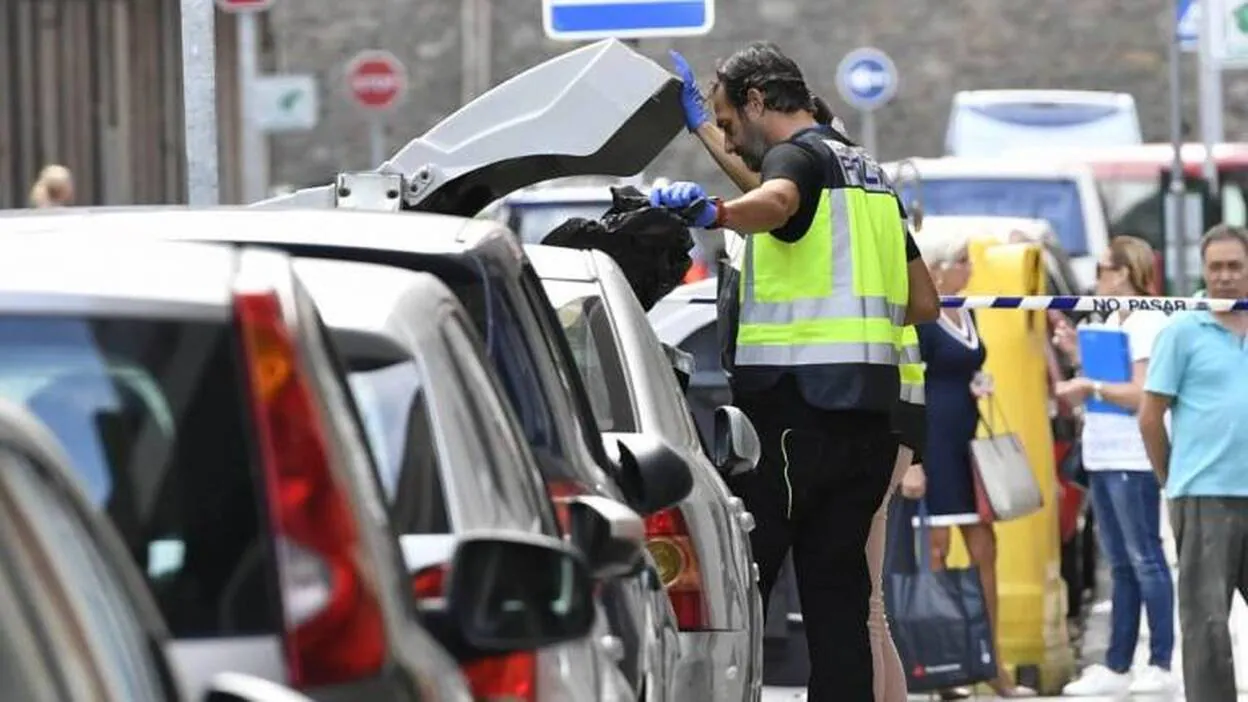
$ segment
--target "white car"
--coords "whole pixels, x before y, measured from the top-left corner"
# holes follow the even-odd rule
[[[541,279],[572,347],[602,432],[636,432],[658,436],[675,449],[689,466],[694,478],[694,490],[680,504],[646,518],[648,545],[676,614],[680,631],[681,655],[669,700],[711,702],[745,702],[759,699],[762,689],[762,605],[749,539],[755,522],[740,499],[730,493],[722,476],[755,469],[760,450],[754,429],[743,413],[731,406],[717,407],[714,419],[719,429],[713,442],[703,442],[682,391],[671,353],[662,346],[621,269],[603,252],[530,245],[525,250]]]
[[[1084,164],[1013,158],[984,159],[947,157],[936,159],[912,159],[884,164],[885,172],[894,183],[908,209],[917,203],[924,217],[936,215],[971,215],[1043,219],[1049,222],[1062,248],[1071,256],[1073,269],[1081,287],[1086,289],[1095,285],[1096,259],[1109,242],[1107,219],[1092,170]]]

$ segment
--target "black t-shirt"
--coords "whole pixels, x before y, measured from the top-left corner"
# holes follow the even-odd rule
[[[781,178],[793,182],[801,195],[801,202],[797,211],[784,226],[771,231],[771,235],[784,242],[793,243],[799,240],[810,227],[818,208],[820,198],[825,187],[825,168],[820,159],[805,146],[791,140],[775,145],[765,154],[761,168],[761,181],[765,181]],[[907,261],[914,261],[920,257],[917,246],[907,230],[906,239]],[[853,145],[850,141],[835,131],[825,127],[811,128],[846,144]],[[899,215],[905,220],[906,212],[898,198]],[[804,130],[794,135],[795,138],[809,130]]]

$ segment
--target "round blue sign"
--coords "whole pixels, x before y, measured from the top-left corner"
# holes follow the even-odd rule
[[[898,86],[898,77],[896,68],[891,59],[883,52],[873,48],[860,48],[851,52],[844,57],[838,66],[837,73],[837,87],[843,99],[853,107],[860,110],[875,110],[888,102],[895,96]]]

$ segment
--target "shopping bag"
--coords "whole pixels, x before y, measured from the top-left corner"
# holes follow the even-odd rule
[[[978,419],[987,429],[989,435],[973,439],[970,443],[970,453],[975,487],[977,512],[983,522],[1006,521],[1026,516],[1038,511],[1043,505],[1043,495],[1032,471],[1022,443],[1018,436],[1006,427],[1003,413],[1001,419],[1005,432],[998,431],[991,420],[981,412]],[[994,414],[996,403],[990,397],[987,402],[990,416]]]
[[[997,658],[978,569],[974,567],[933,572],[931,568],[930,523],[925,501],[918,502],[919,528],[915,531],[908,513],[914,502],[897,496],[890,507],[886,553],[885,604],[889,616],[891,633],[906,672],[909,692],[925,692],[989,681],[997,677]]]

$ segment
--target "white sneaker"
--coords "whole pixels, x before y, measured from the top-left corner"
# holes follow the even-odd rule
[[[1123,695],[1127,694],[1131,688],[1131,677],[1129,673],[1116,673],[1103,665],[1097,664],[1085,669],[1079,678],[1064,686],[1062,694],[1068,696],[1090,696]]]
[[[1177,689],[1177,682],[1174,675],[1169,671],[1150,665],[1137,675],[1129,688],[1131,694],[1154,694],[1170,692]]]

